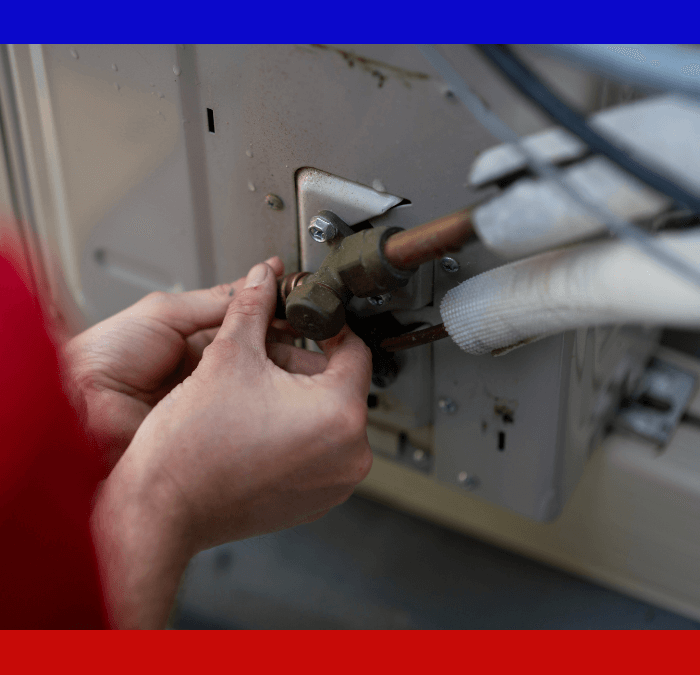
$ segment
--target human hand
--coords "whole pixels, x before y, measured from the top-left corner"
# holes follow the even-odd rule
[[[234,295],[221,328],[193,373],[161,400],[138,428],[136,436],[106,482],[95,511],[93,527],[116,626],[160,626],[165,620],[180,577],[192,554],[221,543],[281,529],[318,518],[330,508],[346,499],[371,468],[372,456],[366,436],[367,400],[371,376],[371,354],[362,341],[346,327],[339,335],[320,344],[326,356],[282,344],[266,345],[266,335],[274,312],[276,297],[275,276],[270,266],[262,264],[249,272],[245,289]]]
[[[233,297],[243,289],[245,278],[230,284],[178,294],[152,293],[130,307],[83,332],[67,342],[63,352],[68,362],[68,370],[85,409],[86,425],[107,452],[109,468],[113,466],[131,441],[139,426],[157,403],[174,387],[191,374],[198,363],[204,349],[212,340]],[[285,272],[281,259],[274,257],[267,262],[279,277]],[[272,330],[271,337],[284,340],[284,322],[275,322],[282,330]]]

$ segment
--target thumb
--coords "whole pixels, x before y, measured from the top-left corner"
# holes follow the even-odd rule
[[[240,344],[252,347],[257,352],[261,352],[266,358],[266,338],[269,326],[273,318],[277,300],[277,285],[274,270],[265,263],[260,263],[252,268],[247,276],[243,290],[236,294],[229,305],[221,327],[214,342],[223,339],[232,340]]]

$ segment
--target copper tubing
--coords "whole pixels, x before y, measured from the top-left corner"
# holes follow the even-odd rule
[[[289,274],[278,280],[278,289],[281,300],[286,303],[287,298],[293,289],[301,283],[305,277],[309,275],[309,272],[297,272]]]
[[[470,207],[414,228],[400,232],[388,238],[384,247],[384,254],[388,262],[398,269],[407,270],[413,270],[423,263],[443,257],[447,252],[458,252],[472,236],[473,232]]]
[[[289,295],[296,286],[300,285],[307,276],[309,276],[309,272],[297,272],[289,274],[278,280],[277,307],[276,305],[275,317],[279,319],[286,319],[286,302]]]
[[[388,352],[395,352],[422,345],[447,337],[448,335],[443,323],[424,329],[408,333],[395,337],[385,339],[380,343],[380,347]]]

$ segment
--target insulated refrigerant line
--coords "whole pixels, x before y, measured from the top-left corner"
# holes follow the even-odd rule
[[[432,45],[419,45],[421,52],[450,87],[452,91],[484,127],[503,142],[513,144],[525,158],[530,167],[539,176],[553,181],[574,200],[590,212],[607,227],[612,234],[627,241],[680,277],[700,287],[700,267],[691,264],[650,235],[615,215],[604,205],[598,203],[579,192],[570,184],[565,175],[552,164],[535,156],[521,141],[520,137],[493,112],[489,110],[446,59]]]

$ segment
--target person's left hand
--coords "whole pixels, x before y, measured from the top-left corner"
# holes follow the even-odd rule
[[[106,451],[110,471],[128,446],[141,423],[156,404],[195,369],[205,348],[213,339],[232,299],[243,287],[245,278],[235,282],[206,289],[175,294],[167,293],[151,293],[136,304],[99,323],[68,341],[64,350],[70,376],[80,398],[87,428]],[[275,322],[268,337],[270,341],[294,343],[286,322]],[[267,261],[279,278],[284,272],[284,265],[277,256]]]

